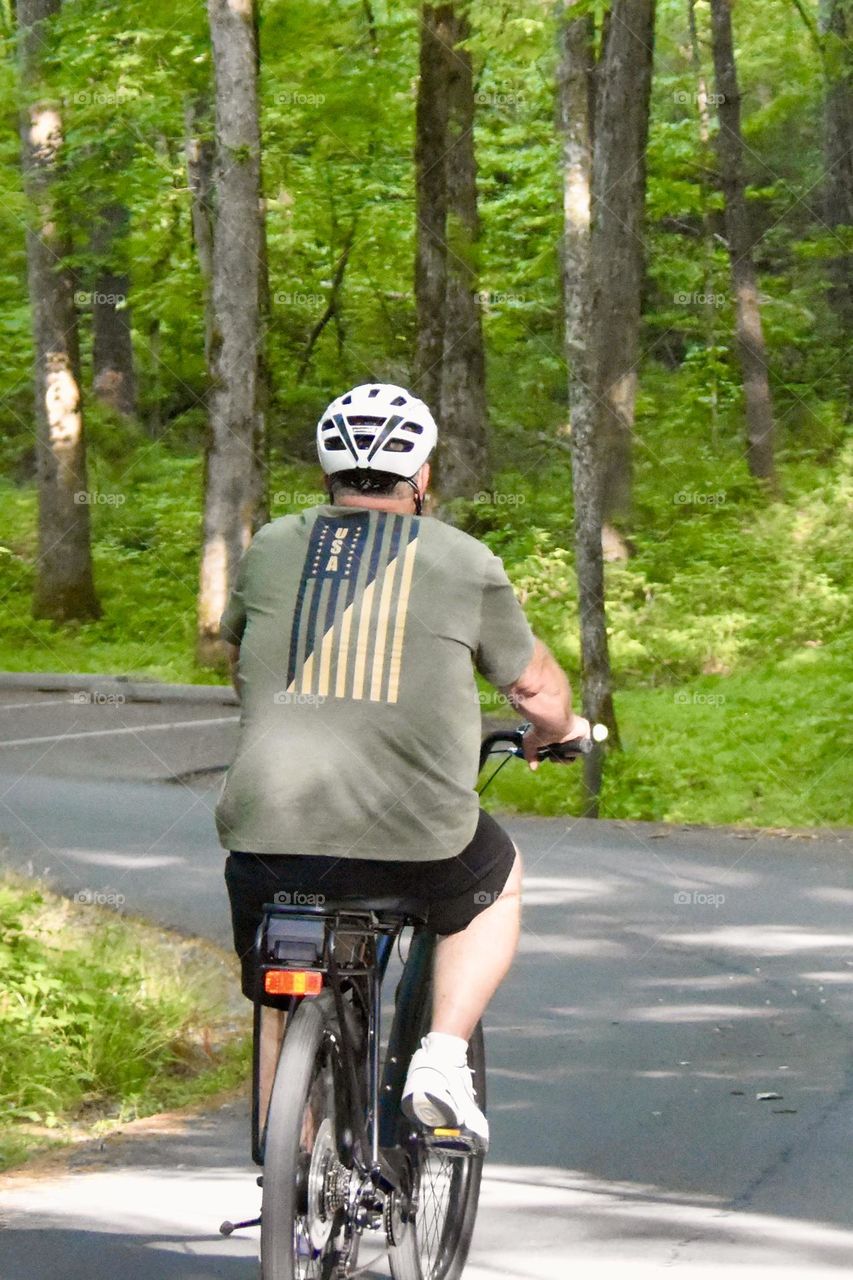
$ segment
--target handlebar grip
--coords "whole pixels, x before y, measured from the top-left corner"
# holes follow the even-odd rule
[[[586,755],[591,753],[596,745],[605,741],[609,735],[606,725],[597,723],[591,727],[591,736],[554,743],[541,748],[537,753],[539,759],[544,760],[548,759],[561,762],[572,761],[581,755]]]

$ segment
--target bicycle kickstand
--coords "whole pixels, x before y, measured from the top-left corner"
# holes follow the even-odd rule
[[[219,1228],[220,1234],[227,1237],[237,1230],[260,1225],[261,1219],[260,1215],[256,1218],[236,1223],[232,1223],[227,1220],[222,1223]]]

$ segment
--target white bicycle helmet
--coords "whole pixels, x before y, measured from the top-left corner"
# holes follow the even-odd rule
[[[392,384],[369,383],[355,387],[334,400],[327,408],[317,425],[317,448],[323,471],[328,475],[355,469],[386,472],[410,480],[429,457],[437,443],[437,427],[427,405],[403,388]]]

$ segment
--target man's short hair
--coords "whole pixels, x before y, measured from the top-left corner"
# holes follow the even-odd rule
[[[407,485],[407,481],[394,473],[368,469],[356,468],[349,470],[337,472],[329,477],[330,486],[333,491],[363,494],[370,494],[376,496],[392,496],[399,485]]]

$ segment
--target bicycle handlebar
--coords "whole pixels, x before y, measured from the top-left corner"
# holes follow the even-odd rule
[[[596,724],[591,727],[591,736],[549,744],[538,749],[537,755],[540,760],[551,760],[561,762],[572,761],[583,755],[589,754],[597,744],[604,742],[608,735],[607,727],[602,724]],[[514,729],[499,730],[485,736],[481,742],[479,769],[481,770],[489,756],[495,753],[495,748],[501,743],[507,743],[507,754],[523,758],[523,737],[530,724],[523,724]]]

